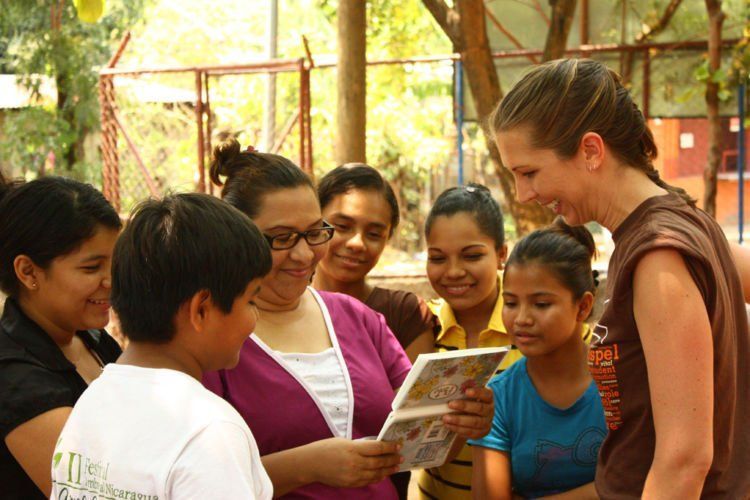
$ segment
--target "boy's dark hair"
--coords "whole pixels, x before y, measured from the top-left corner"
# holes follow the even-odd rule
[[[223,312],[229,313],[236,298],[244,293],[250,281],[265,275],[271,270],[271,253],[265,238],[248,217],[224,202],[212,196],[194,193],[168,195],[163,200],[148,200],[138,206],[116,244],[113,258],[111,303],[119,317],[124,334],[132,341],[160,343],[170,341],[175,333],[174,318],[180,306],[200,291],[207,290],[214,304]]]
[[[439,216],[452,216],[458,213],[467,212],[473,217],[482,233],[494,240],[496,250],[504,246],[504,224],[502,212],[498,203],[492,196],[488,188],[479,184],[471,183],[467,185],[447,189],[438,196],[427,217],[425,224],[425,236],[429,237],[435,218]]]
[[[335,168],[322,177],[318,185],[318,192],[321,208],[325,208],[336,196],[344,194],[354,189],[375,191],[383,196],[390,208],[391,212],[389,237],[393,234],[400,221],[399,207],[394,191],[390,185],[375,168],[363,163],[348,163]]]
[[[238,141],[232,138],[214,148],[209,174],[212,182],[222,187],[221,198],[244,213],[251,218],[255,218],[261,210],[263,196],[280,189],[308,186],[315,191],[312,181],[309,176],[290,160],[278,155],[258,152],[252,149],[242,151]],[[221,180],[222,175],[226,180]]]
[[[59,177],[45,177],[25,183],[18,181],[9,182],[0,177],[0,289],[9,296],[14,297],[18,294],[19,284],[13,265],[14,259],[21,254],[27,255],[36,265],[45,268],[56,258],[74,251],[83,243],[94,235],[100,226],[119,231],[122,224],[117,213],[100,192],[92,186],[75,180]]]
[[[554,273],[560,282],[571,291],[576,300],[580,299],[586,291],[595,293],[596,286],[595,277],[592,272],[591,261],[595,254],[595,243],[591,234],[584,226],[570,226],[565,223],[562,218],[558,216],[550,227],[534,231],[516,243],[506,263],[506,269],[514,265],[537,264],[544,266]]]

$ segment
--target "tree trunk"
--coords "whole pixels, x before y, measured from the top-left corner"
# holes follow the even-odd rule
[[[71,131],[75,132],[75,140],[63,154],[64,161],[63,164],[66,169],[70,171],[78,161],[83,159],[85,135],[79,128],[75,115],[74,107],[66,104],[69,97],[68,90],[68,80],[66,75],[60,74],[56,74],[55,80],[57,91],[57,101],[56,105],[58,114],[69,126]]]
[[[337,85],[337,139],[335,151],[336,162],[340,164],[351,162],[366,162],[366,4],[365,0],[340,0],[338,10],[338,50]]]
[[[709,20],[708,59],[710,76],[707,82],[705,96],[707,107],[707,113],[709,133],[709,149],[707,161],[704,172],[704,196],[703,203],[705,211],[715,217],[716,211],[717,173],[721,158],[721,132],[719,112],[719,84],[713,81],[713,75],[719,70],[721,63],[721,34],[722,26],[725,16],[721,8],[721,0],[705,0]]]
[[[575,11],[577,0],[550,0],[550,4],[552,8],[552,17],[545,44],[543,55],[543,61],[547,61],[562,58],[564,55]]]
[[[505,199],[506,212],[513,218],[519,235],[526,234],[535,228],[549,223],[553,218],[550,211],[536,204],[523,205],[517,201],[513,174],[503,167],[495,141],[494,134],[486,121],[503,95],[490,49],[485,20],[485,8],[483,0],[457,0],[455,9],[449,8],[444,0],[422,0],[424,4],[452,42],[455,50],[460,54],[467,77],[470,90],[475,103],[478,121],[482,126],[489,155],[493,162]]]

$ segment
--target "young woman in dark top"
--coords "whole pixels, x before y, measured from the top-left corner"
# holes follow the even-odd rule
[[[0,324],[0,488],[4,499],[46,498],[51,488],[50,470],[55,444],[72,407],[80,395],[99,374],[105,364],[116,360],[120,353],[118,344],[102,330],[109,320],[110,260],[121,223],[118,215],[96,188],[70,179],[48,177],[26,183],[9,183],[0,178],[0,287],[7,297]]]
[[[325,256],[318,264],[313,284],[317,289],[342,293],[355,297],[374,310],[384,315],[386,322],[405,350],[412,363],[420,353],[432,352],[437,320],[421,298],[408,291],[386,289],[370,285],[366,279],[367,275],[378,262],[387,243],[399,223],[399,205],[391,187],[375,168],[361,163],[351,163],[337,167],[322,177],[318,185],[318,192],[324,219],[334,226],[335,232]]]

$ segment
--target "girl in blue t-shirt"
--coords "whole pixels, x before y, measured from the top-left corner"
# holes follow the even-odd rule
[[[580,333],[593,307],[595,284],[590,262],[596,248],[591,234],[583,227],[569,227],[559,217],[552,226],[532,233],[517,243],[507,262],[503,280],[503,322],[513,342],[525,357],[488,384],[495,396],[495,414],[491,432],[484,438],[472,441],[474,468],[472,488],[477,498],[502,499],[517,497],[536,498],[553,495],[557,498],[597,498],[593,484],[598,450],[606,432],[604,415],[598,392],[587,368],[588,348]]]

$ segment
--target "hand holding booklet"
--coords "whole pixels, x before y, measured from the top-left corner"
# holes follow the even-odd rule
[[[383,441],[395,441],[402,445],[400,453],[404,458],[399,471],[443,465],[456,438],[456,433],[449,430],[443,425],[442,416],[454,412],[448,405],[451,400],[466,399],[465,393],[468,389],[485,386],[494,374],[508,351],[507,347],[497,348],[476,348],[419,355],[392,403],[392,409],[377,439]]]

